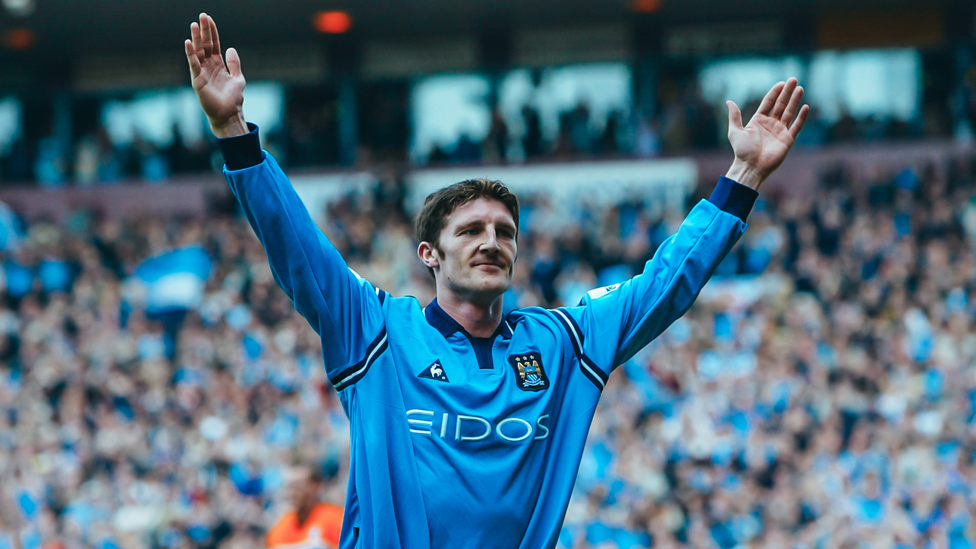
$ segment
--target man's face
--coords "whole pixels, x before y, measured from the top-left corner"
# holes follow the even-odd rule
[[[479,198],[458,207],[449,215],[440,233],[438,249],[422,244],[420,251],[421,257],[429,267],[434,268],[439,292],[445,290],[452,292],[462,299],[479,303],[489,303],[502,294],[511,286],[514,264],[517,257],[516,228],[512,215],[502,202],[486,198]]]
[[[310,471],[304,467],[296,467],[287,471],[285,478],[285,487],[289,502],[296,509],[309,507],[316,505],[321,487],[319,483],[312,481]]]

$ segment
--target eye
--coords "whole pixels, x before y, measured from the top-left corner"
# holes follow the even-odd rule
[[[512,230],[506,229],[499,229],[497,234],[501,237],[505,238],[510,239],[514,237],[514,233]]]
[[[465,235],[474,235],[478,234],[479,230],[480,229],[474,228],[470,228],[465,230],[460,234]]]

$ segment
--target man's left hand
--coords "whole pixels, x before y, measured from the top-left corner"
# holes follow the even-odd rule
[[[766,94],[757,111],[747,125],[743,127],[741,111],[733,101],[726,101],[729,112],[729,123],[728,138],[736,155],[727,177],[758,191],[763,182],[782,164],[793,145],[809,114],[809,105],[800,106],[804,91],[795,78],[791,78],[786,82],[779,82]]]

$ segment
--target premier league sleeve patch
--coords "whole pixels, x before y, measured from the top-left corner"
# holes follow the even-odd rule
[[[549,381],[542,364],[542,360],[539,353],[535,351],[521,354],[509,355],[508,360],[515,372],[515,376],[518,387],[524,391],[541,391],[549,387]]]

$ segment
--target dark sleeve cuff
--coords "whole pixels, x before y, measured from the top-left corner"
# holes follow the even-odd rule
[[[248,168],[261,163],[265,159],[260,144],[257,125],[247,122],[249,133],[238,136],[226,138],[218,138],[217,143],[223,156],[227,170],[238,170]]]
[[[708,200],[714,204],[722,210],[735,216],[744,222],[751,211],[758,196],[758,192],[727,177],[722,175]]]

